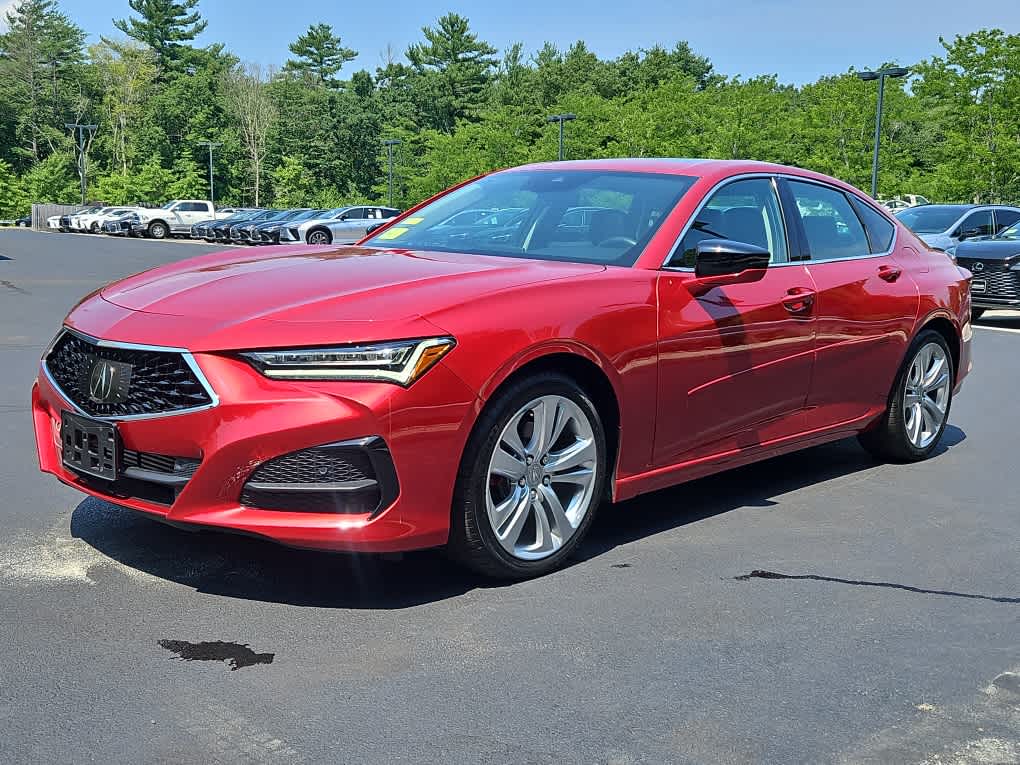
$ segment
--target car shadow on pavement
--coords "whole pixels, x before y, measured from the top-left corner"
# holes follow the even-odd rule
[[[218,532],[189,531],[159,523],[135,512],[91,497],[78,504],[71,517],[71,533],[121,565],[207,593],[236,598],[326,608],[398,609],[443,600],[480,588],[513,586],[477,577],[453,564],[437,551],[422,551],[399,556],[348,555],[289,549],[264,540]],[[771,497],[875,467],[876,463],[851,438],[723,473],[604,508],[570,565],[589,560],[628,543],[742,507],[769,507],[778,505]],[[962,430],[949,425],[936,455],[948,450],[966,438]]]

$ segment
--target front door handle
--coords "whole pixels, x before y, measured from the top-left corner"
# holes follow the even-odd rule
[[[887,265],[881,265],[878,270],[878,274],[879,278],[891,283],[896,281],[901,276],[902,271],[899,267]]]
[[[788,297],[783,299],[783,303],[788,312],[794,315],[801,315],[809,313],[812,309],[815,297],[815,292],[809,288],[799,287],[788,289],[787,293]]]

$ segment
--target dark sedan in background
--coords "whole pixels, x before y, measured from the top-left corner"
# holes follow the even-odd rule
[[[993,236],[966,240],[947,251],[955,257],[958,265],[970,271],[973,275],[971,283],[972,307],[972,318],[977,319],[988,309],[1009,309],[1020,310],[1020,223],[1016,223]]]

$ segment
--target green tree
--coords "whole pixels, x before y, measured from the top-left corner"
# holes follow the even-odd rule
[[[169,198],[202,199],[207,197],[209,192],[208,179],[189,151],[182,151],[175,161],[171,170],[173,180],[166,191]]]
[[[26,214],[30,208],[30,204],[19,179],[14,174],[10,166],[4,161],[0,159],[0,218],[13,218]]]
[[[305,206],[313,195],[313,185],[303,165],[297,158],[290,156],[284,156],[279,164],[271,173],[271,179],[274,201],[275,205],[283,208]]]
[[[0,156],[12,160],[16,167],[23,168],[64,145],[63,116],[70,109],[68,87],[72,76],[82,59],[84,33],[59,11],[54,0],[21,0],[6,15],[7,31],[0,36],[0,101],[6,102],[14,116],[14,135],[17,145],[0,147]]]
[[[77,175],[74,157],[69,153],[55,152],[32,167],[23,177],[23,186],[31,201],[38,203],[72,204],[80,201],[80,182]]]
[[[450,12],[439,19],[436,27],[423,27],[424,42],[411,45],[406,53],[409,62],[422,77],[420,85],[431,127],[449,132],[453,130],[458,119],[477,119],[485,99],[485,89],[491,79],[493,67],[497,64],[495,48],[483,41],[470,31],[468,18]]]
[[[181,44],[192,41],[205,30],[207,23],[196,8],[198,0],[128,0],[129,7],[140,17],[114,20],[114,26],[128,36],[152,48],[161,66],[170,67],[181,58]]]
[[[338,73],[344,64],[356,58],[357,51],[344,47],[340,37],[334,34],[330,24],[320,23],[309,26],[308,30],[289,45],[289,49],[296,58],[287,61],[284,68],[288,71],[310,75],[318,85],[335,85],[334,75]]]

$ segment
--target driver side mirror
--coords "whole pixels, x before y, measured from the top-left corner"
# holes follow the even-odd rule
[[[754,282],[764,278],[771,256],[768,250],[748,243],[724,239],[705,239],[696,246],[695,279],[685,283],[693,295],[700,295],[717,286]]]

